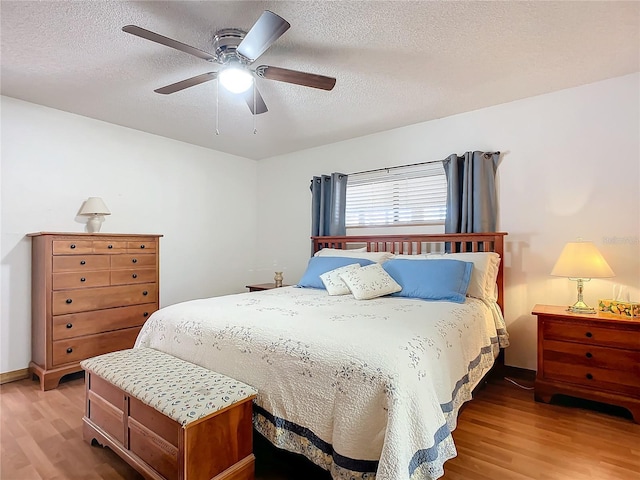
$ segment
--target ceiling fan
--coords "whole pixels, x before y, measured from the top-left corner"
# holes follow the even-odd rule
[[[214,53],[212,54],[134,25],[123,26],[122,31],[170,47],[222,66],[220,70],[202,74],[153,90],[160,94],[170,94],[216,79],[231,92],[243,96],[253,115],[265,113],[268,109],[255,83],[254,75],[261,78],[305,86],[329,91],[333,89],[336,82],[335,78],[266,65],[260,65],[254,69],[250,68],[253,63],[262,54],[283,34],[290,28],[290,24],[281,17],[266,9],[248,32],[235,28],[219,29],[214,36]]]

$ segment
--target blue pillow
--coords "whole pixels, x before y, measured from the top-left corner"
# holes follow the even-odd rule
[[[401,285],[402,291],[393,294],[393,296],[416,298],[427,300],[443,300],[464,304],[474,263],[455,260],[400,260],[392,259],[381,265],[395,281]]]
[[[375,263],[367,259],[365,259],[346,257],[313,257],[309,260],[307,268],[303,276],[297,285],[298,287],[311,288],[326,289],[320,277],[320,275],[343,266],[359,263],[360,266],[364,266]]]

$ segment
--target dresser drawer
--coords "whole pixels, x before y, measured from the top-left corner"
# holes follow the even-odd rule
[[[52,243],[52,247],[53,255],[85,254],[93,253],[93,240],[72,240],[54,240]]]
[[[134,344],[141,327],[133,327],[133,328],[80,337],[76,337],[52,342],[52,364],[56,366],[68,363],[77,362],[87,358],[118,350],[132,348]]]
[[[156,253],[156,242],[152,239],[140,239],[139,241],[131,242],[127,242],[127,249],[129,253],[144,252],[152,253]]]
[[[100,271],[77,272],[57,273],[53,273],[53,289],[56,290],[80,288],[103,286],[108,286],[110,283],[110,273],[107,269]]]
[[[150,254],[129,254],[115,255],[111,257],[111,267],[115,269],[141,267],[156,267],[156,255],[152,253]]]
[[[134,306],[109,309],[63,315],[58,315],[53,317],[53,331],[52,336],[53,340],[58,340],[94,334],[109,331],[143,325],[146,320],[157,308],[156,303],[151,303]]]
[[[93,241],[93,253],[126,253],[127,247],[127,242],[123,241],[95,240],[97,241]]]
[[[111,284],[114,285],[133,284],[140,283],[150,283],[156,281],[156,272],[155,268],[138,268],[140,269],[120,270],[113,270],[111,273]]]
[[[588,344],[630,349],[633,350],[640,350],[640,334],[637,332],[631,332],[618,329],[595,326],[584,324],[570,323],[545,319],[542,332],[545,340],[553,340],[568,341]]]
[[[66,256],[53,256],[53,273],[64,272],[82,272],[96,270],[108,270],[110,267],[110,256],[106,255],[88,255]]]
[[[53,315],[58,315],[95,310],[99,310],[116,307],[134,305],[158,301],[158,293],[157,284],[153,283],[146,284],[102,287],[60,291],[53,292],[52,307],[52,311]]]

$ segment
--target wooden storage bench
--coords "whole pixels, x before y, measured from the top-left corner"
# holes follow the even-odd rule
[[[254,388],[230,378],[150,348],[138,348],[114,352],[84,360],[80,364],[85,371],[86,385],[86,412],[83,421],[83,439],[90,444],[94,439],[103,446],[107,446],[147,478],[159,480],[254,480],[254,456],[252,452],[252,401],[257,392]]]

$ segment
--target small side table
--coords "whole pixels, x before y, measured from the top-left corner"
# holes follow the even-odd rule
[[[276,288],[275,283],[270,283],[256,284],[250,285],[246,285],[246,288],[251,292],[261,291],[268,290]],[[290,285],[283,285],[285,284],[281,285],[284,287]]]
[[[532,313],[538,317],[538,366],[535,387],[535,400],[548,403],[555,394],[562,394],[622,406],[630,411],[636,423],[640,423],[640,321],[599,312],[591,315],[567,312],[566,307],[543,305],[536,305]]]

